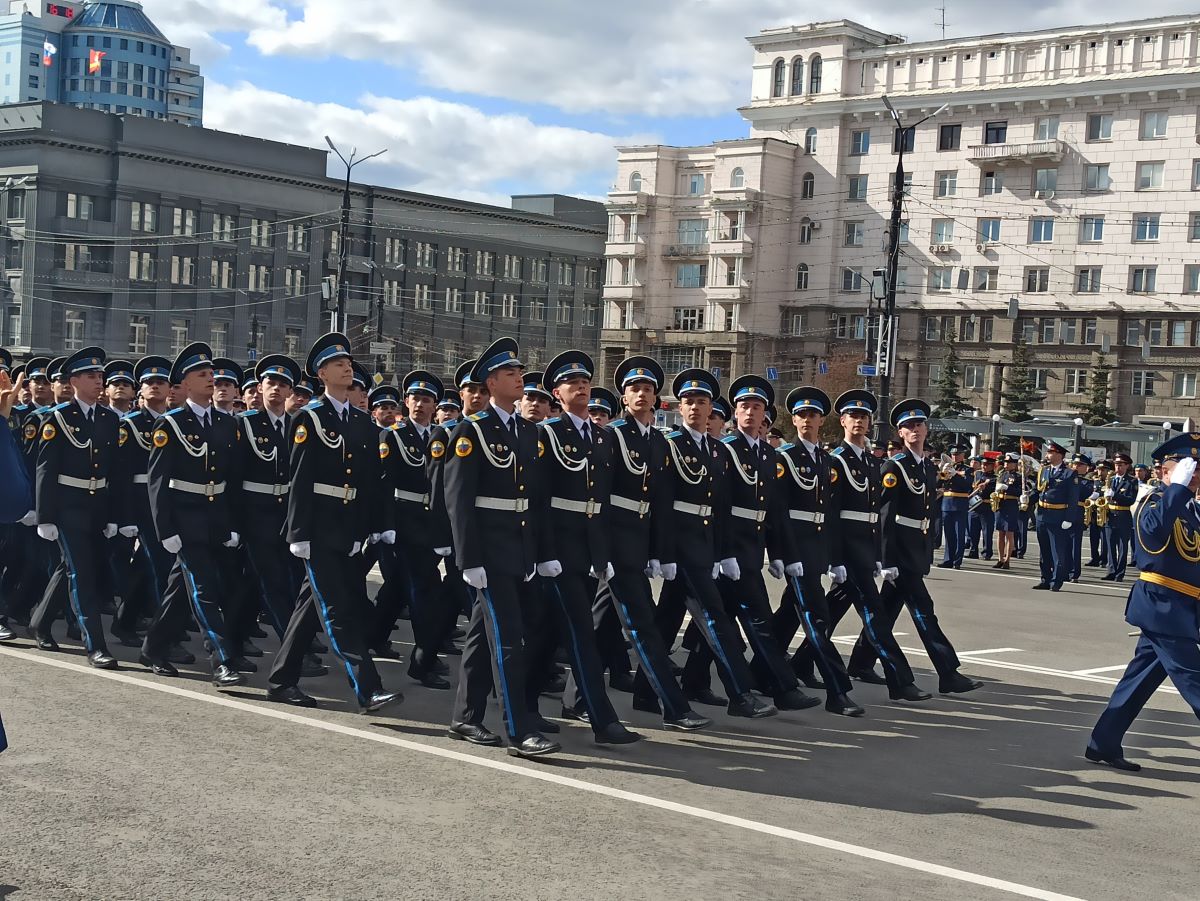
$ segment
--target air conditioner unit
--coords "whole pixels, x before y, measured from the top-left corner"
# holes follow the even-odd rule
[[[985,243],[977,243],[976,248],[977,252],[981,253],[985,253],[989,246]]]
[[[1035,199],[1052,200],[1055,196],[1055,191],[1036,191],[1034,194]]]
[[[813,221],[811,224],[811,230],[820,230],[821,226],[821,223],[817,221]]]
[[[938,252],[939,245],[930,245],[929,248],[929,253],[934,253]]]

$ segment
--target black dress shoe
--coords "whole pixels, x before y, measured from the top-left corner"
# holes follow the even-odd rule
[[[451,639],[463,639],[466,635],[466,631],[461,627],[455,626],[451,634]]]
[[[118,660],[105,650],[94,650],[88,654],[88,661],[91,666],[100,669],[118,669]]]
[[[242,642],[241,647],[241,656],[257,658],[264,656],[264,651],[251,641],[247,639]]]
[[[872,668],[868,670],[854,670],[848,671],[848,675],[852,678],[865,684],[882,685],[887,685],[887,679],[877,674]]]
[[[257,665],[241,656],[237,656],[226,662],[229,668],[239,673],[243,673],[250,674],[257,673],[258,669]]]
[[[328,674],[329,670],[320,660],[316,655],[311,654],[307,654],[303,659],[300,669],[299,677],[306,678],[315,678],[322,677]]]
[[[850,717],[860,717],[865,715],[865,710],[860,706],[856,704],[845,694],[830,695],[825,704],[825,709],[829,712],[839,715]]]
[[[796,688],[774,697],[775,706],[780,710],[802,710],[817,706],[821,703],[819,698],[809,695]]]
[[[1031,590],[1050,590],[1050,583],[1040,582],[1031,587]]]
[[[992,569],[993,568],[999,569],[1004,568],[1004,562],[1002,561],[998,561],[993,565]]]
[[[626,670],[612,670],[609,676],[609,686],[611,690],[627,693],[632,693],[634,689],[634,674]]]
[[[308,695],[295,686],[289,686],[277,687],[273,686],[268,689],[266,696],[267,700],[299,707],[312,708],[319,707],[316,699]]]
[[[664,727],[668,729],[674,729],[682,731],[696,731],[707,727],[712,724],[712,720],[706,717],[700,715],[692,711],[689,711],[676,719],[664,719]]]
[[[190,665],[196,662],[196,657],[181,644],[177,643],[173,643],[168,646],[165,659],[172,663],[182,665]]]
[[[376,659],[380,659],[398,661],[402,659],[402,655],[392,647],[389,642],[389,644],[381,646],[371,651],[371,656]]]
[[[908,684],[902,688],[897,692],[889,694],[892,701],[899,701],[918,702],[928,700],[932,698],[931,694],[920,689],[914,684]]]
[[[122,646],[131,647],[140,647],[143,642],[135,630],[125,627],[114,621],[110,630],[111,634],[115,637]],[[1,635],[0,640],[4,640]]]
[[[406,604],[397,610],[397,619],[404,620],[411,620],[411,613],[410,606]]]
[[[177,670],[170,662],[165,659],[157,659],[148,657],[145,653],[139,654],[139,663],[144,666],[149,668],[155,675],[171,677],[177,677],[179,674]]]
[[[260,639],[264,639],[268,637],[268,634],[257,622],[250,627],[246,634],[251,638]]]
[[[310,644],[310,653],[319,655],[327,653],[328,649],[322,641],[318,638],[313,638]]]
[[[1061,591],[1063,584],[1062,582],[1055,582],[1050,585],[1050,590],[1053,592],[1057,592]]]
[[[1129,772],[1139,772],[1142,768],[1139,764],[1129,761],[1121,755],[1103,755],[1089,747],[1085,751],[1085,756],[1087,760],[1096,763],[1106,764],[1116,769]]]
[[[489,746],[497,746],[502,744],[502,739],[482,725],[456,722],[451,724],[448,730],[448,737],[454,740],[466,741],[476,745]]]
[[[717,694],[710,688],[706,688],[701,690],[688,692],[687,697],[689,701],[710,706],[722,706],[730,704],[729,700]]]
[[[422,685],[427,688],[438,690],[446,690],[451,688],[451,683],[441,675],[431,671],[423,673],[414,673],[410,670],[409,675]]]
[[[362,704],[362,713],[374,713],[390,705],[399,703],[404,700],[402,693],[386,691],[381,689],[374,692],[369,696],[366,702]]]
[[[107,598],[101,602],[100,611],[103,615],[107,615],[111,616],[116,615],[117,610],[114,602],[111,598]]]
[[[643,737],[638,733],[630,730],[619,722],[613,722],[603,728],[595,734],[595,743],[600,744],[613,744],[618,745],[635,743]]]
[[[218,665],[214,668],[212,680],[214,685],[219,688],[223,688],[232,687],[244,684],[245,680],[244,675],[231,665],[232,660],[230,663],[223,663]]]
[[[1103,576],[1102,575],[1101,580],[1106,581],[1114,581],[1116,577],[1110,574],[1107,574]]]
[[[941,681],[939,688],[939,692],[943,694],[958,693],[964,693],[969,692],[981,687],[984,683],[982,681],[969,678],[956,672],[951,678]]]
[[[661,714],[662,710],[656,697],[645,698],[635,695],[632,701],[632,708],[639,711],[657,714]]]
[[[551,734],[557,734],[561,731],[561,727],[557,724],[550,721],[541,716],[539,712],[530,714],[530,722],[539,732]]]
[[[59,651],[60,647],[54,638],[50,635],[38,635],[36,638],[37,647],[42,650],[53,651]]]
[[[741,696],[730,701],[726,712],[731,716],[750,718],[763,718],[777,715],[778,710],[774,705],[761,702],[750,693],[746,693]]]
[[[441,644],[438,650],[438,653],[443,655],[458,656],[462,656],[462,649],[451,640],[447,640]]]
[[[557,696],[561,696],[565,690],[566,682],[565,677],[561,674],[557,673],[548,677],[540,693],[543,695]]]
[[[507,753],[511,756],[527,758],[534,758],[549,755],[561,751],[561,744],[550,740],[537,733],[530,733],[507,749]]]
[[[980,555],[976,552],[972,552],[967,554],[965,559],[979,559]]]
[[[943,568],[950,569],[954,568],[954,563],[950,561],[947,561],[937,564],[937,568]]]
[[[17,638],[16,633],[5,623],[0,623],[0,641],[12,641]]]
[[[586,723],[590,723],[590,713],[585,709],[578,709],[563,705],[561,712],[561,717],[566,720]]]
[[[826,686],[822,679],[814,675],[804,676],[797,674],[797,676],[805,687],[816,690],[823,690]]]

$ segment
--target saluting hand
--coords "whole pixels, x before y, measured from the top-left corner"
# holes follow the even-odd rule
[[[0,415],[6,419],[10,417],[12,409],[25,382],[25,376],[21,374],[14,385],[7,372],[0,372]]]

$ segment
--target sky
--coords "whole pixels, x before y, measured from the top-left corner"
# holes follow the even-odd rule
[[[811,0],[389,0],[141,0],[146,10],[171,41],[190,48],[206,79],[205,126],[324,149],[324,135],[362,155],[386,148],[386,154],[355,169],[355,180],[509,206],[510,194],[560,192],[601,199],[614,179],[618,144],[691,145],[744,136],[748,128],[735,109],[749,99],[751,50],[744,37],[765,28],[827,20],[829,7]],[[1120,21],[1134,14],[1117,0],[935,0],[929,7],[887,0],[862,0],[839,7],[839,15],[875,29],[917,40],[939,39],[944,2],[947,37]],[[1139,18],[1195,12],[1195,0],[1149,0],[1136,8]],[[345,170],[331,154],[331,175]]]

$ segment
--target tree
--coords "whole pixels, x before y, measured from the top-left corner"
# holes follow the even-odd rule
[[[1100,356],[1091,372],[1091,377],[1087,392],[1087,399],[1074,408],[1087,425],[1093,426],[1106,424],[1118,420],[1119,416],[1116,410],[1109,406],[1108,399],[1112,367],[1104,356]]]
[[[813,384],[829,394],[831,402],[835,402],[838,396],[846,390],[862,387],[863,381],[856,368],[861,361],[861,353],[857,355],[850,351],[844,351],[830,356],[826,373],[815,377]],[[840,417],[832,412],[825,419],[819,434],[822,441],[836,444],[842,440],[844,432],[840,423]]]
[[[1003,396],[1004,417],[1014,422],[1023,422],[1032,418],[1032,409],[1042,398],[1042,393],[1036,388],[1029,366],[1030,359],[1028,347],[1018,332],[1014,337],[1011,361],[1007,371]]]
[[[943,418],[959,416],[969,411],[971,407],[966,403],[961,394],[961,366],[957,351],[957,343],[955,329],[951,326],[945,330],[945,341],[947,345],[947,352],[942,362],[940,374],[935,383],[935,398],[933,407],[937,416]]]

